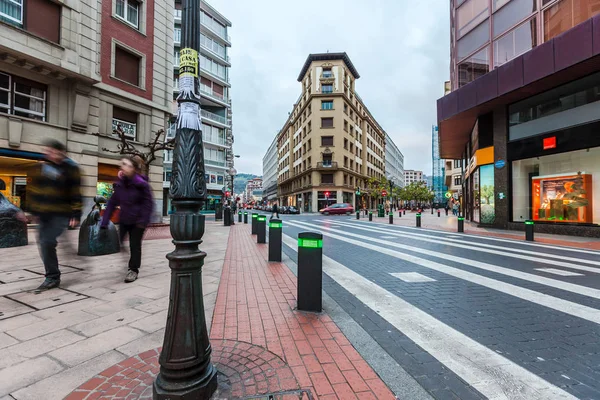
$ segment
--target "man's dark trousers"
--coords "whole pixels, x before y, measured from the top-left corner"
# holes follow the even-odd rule
[[[126,235],[129,234],[130,248],[130,258],[129,262],[128,269],[137,273],[139,273],[139,269],[141,264],[141,252],[142,240],[145,229],[134,224],[120,224],[120,239],[122,243]]]
[[[45,277],[48,279],[59,280],[61,274],[59,268],[57,256],[57,238],[68,228],[69,224],[70,218],[66,216],[56,215],[41,215],[39,221],[39,250],[45,269]]]

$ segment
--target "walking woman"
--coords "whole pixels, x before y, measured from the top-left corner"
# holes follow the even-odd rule
[[[128,272],[124,281],[128,283],[137,280],[141,263],[141,251],[143,234],[150,221],[153,209],[153,200],[149,184],[143,175],[139,174],[141,170],[138,159],[131,157],[121,159],[119,179],[115,186],[115,190],[108,203],[101,224],[101,228],[106,228],[116,207],[120,206],[119,223],[119,228],[121,243],[127,234],[129,235],[130,247],[130,258],[128,268]]]

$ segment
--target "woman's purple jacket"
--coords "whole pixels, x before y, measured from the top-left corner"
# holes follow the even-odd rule
[[[122,177],[115,185],[115,189],[113,194],[109,200],[101,222],[102,227],[107,227],[115,207],[120,206],[119,223],[127,225],[139,225],[146,227],[150,222],[154,204],[150,187],[146,177],[137,173],[133,178]]]

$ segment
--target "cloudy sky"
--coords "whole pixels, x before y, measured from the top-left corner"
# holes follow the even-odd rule
[[[262,175],[262,158],[300,94],[301,86],[296,79],[309,53],[334,52],[347,52],[361,77],[356,84],[356,90],[377,120],[392,138],[405,156],[404,169],[419,169],[431,175],[431,125],[436,123],[436,99],[442,96],[444,81],[449,80],[449,0],[302,0],[207,0],[232,22],[230,55],[232,60],[231,76],[233,107],[234,152],[242,157],[235,160],[237,171]]]

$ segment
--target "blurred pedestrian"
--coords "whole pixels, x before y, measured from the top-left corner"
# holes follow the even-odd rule
[[[274,202],[272,208],[272,213],[270,218],[272,219],[275,214],[278,220],[280,218],[279,214],[279,210],[278,207],[277,202]]]
[[[150,222],[153,209],[153,198],[147,178],[142,175],[139,161],[132,157],[121,158],[119,180],[115,185],[115,190],[108,202],[101,224],[101,229],[106,229],[116,206],[120,206],[119,221],[119,230],[121,243],[128,234],[130,245],[130,257],[127,274],[124,281],[128,283],[135,281],[138,276],[141,263],[142,240],[145,230]]]
[[[45,269],[45,280],[36,290],[43,291],[59,287],[61,275],[58,262],[57,251],[58,237],[69,227],[74,228],[78,225],[81,217],[82,202],[81,189],[81,175],[79,166],[66,155],[66,146],[59,141],[52,139],[44,142],[44,150],[45,162],[40,163],[34,167],[29,175],[29,181],[27,187],[28,208],[39,224],[39,235],[38,244],[40,253]]]

